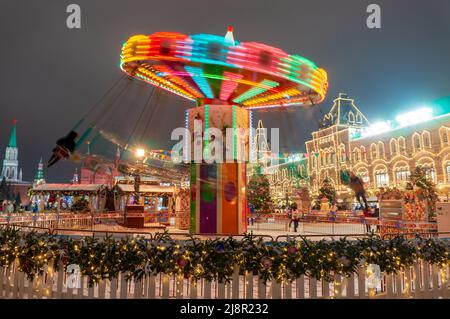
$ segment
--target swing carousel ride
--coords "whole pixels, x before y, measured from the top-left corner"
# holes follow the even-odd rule
[[[161,174],[178,181],[185,174],[190,177],[190,232],[209,234],[243,234],[246,230],[246,163],[249,159],[248,145],[251,138],[251,133],[238,137],[238,131],[252,127],[252,110],[262,110],[287,111],[295,107],[304,107],[313,106],[323,101],[327,93],[328,85],[326,72],[311,61],[298,55],[290,55],[280,49],[265,44],[254,42],[239,42],[234,39],[233,30],[230,26],[225,36],[206,34],[187,35],[173,32],[159,32],[148,35],[136,35],[131,37],[123,44],[120,66],[128,79],[137,79],[152,85],[153,89],[149,102],[166,91],[194,102],[196,106],[187,110],[185,121],[190,137],[185,136],[186,142],[195,140],[194,127],[194,120],[202,120],[202,154],[208,153],[208,146],[214,138],[208,135],[208,128],[217,128],[223,131],[227,128],[233,128],[233,137],[231,147],[232,160],[225,163],[194,163],[187,154],[183,154],[186,164],[173,164],[168,157],[152,157],[151,162],[124,163],[124,172],[131,174],[136,171],[142,174]],[[54,152],[57,159],[66,158],[73,153],[64,143],[59,143]],[[93,123],[81,136],[72,148],[76,151],[79,146],[84,143],[95,127]],[[114,142],[114,138],[106,138],[126,151],[130,146],[130,138],[124,143]],[[104,138],[109,134],[103,133],[98,134]],[[156,113],[153,105],[152,114]]]

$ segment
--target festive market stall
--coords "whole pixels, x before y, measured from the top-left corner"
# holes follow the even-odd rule
[[[436,225],[433,218],[435,209],[435,203],[431,203],[423,190],[415,188],[416,189],[403,191],[395,188],[393,189],[381,189],[378,195],[380,210],[380,233],[382,236],[388,234],[413,233],[428,232],[436,230]]]
[[[116,184],[113,190],[115,195],[116,207],[126,213],[125,226],[135,228],[143,228],[145,224],[153,224],[150,226],[156,226],[160,224],[170,225],[170,213],[174,213],[175,209],[175,200],[174,196],[176,192],[176,187],[171,185],[155,185],[143,184],[139,185],[139,196],[143,205],[135,205],[136,189],[134,184]]]
[[[33,205],[37,205],[38,211],[41,212],[48,210],[66,211],[93,212],[103,210],[105,204],[107,188],[102,184],[60,184],[53,183],[49,184],[42,184],[34,186],[30,191],[30,196],[32,199]]]
[[[310,213],[311,209],[312,201],[310,194],[310,192],[308,188],[300,188],[295,194],[295,198],[294,196],[297,206],[297,208],[302,215],[306,215]]]

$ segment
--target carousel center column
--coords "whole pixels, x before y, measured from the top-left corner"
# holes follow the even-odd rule
[[[225,234],[230,235],[246,233],[246,209],[247,205],[246,196],[246,162],[248,158],[249,140],[248,129],[250,125],[249,111],[236,105],[204,105],[188,110],[186,116],[186,125],[191,136],[190,193],[190,214],[189,229],[191,234]]]

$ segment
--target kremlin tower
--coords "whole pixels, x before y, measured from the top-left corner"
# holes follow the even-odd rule
[[[23,181],[22,174],[22,170],[19,166],[18,158],[19,150],[17,142],[16,129],[17,121],[13,119],[13,125],[6,148],[5,152],[5,156],[3,160],[3,165],[1,173],[0,179],[5,179],[8,183],[10,185],[11,193],[15,195],[19,194],[22,201],[22,204],[27,205],[29,201],[28,196],[28,188],[32,186],[32,183]]]
[[[43,163],[42,156],[38,165],[38,169],[36,173],[35,180],[34,178],[33,186],[38,186],[36,185],[44,184],[45,182],[43,168]]]

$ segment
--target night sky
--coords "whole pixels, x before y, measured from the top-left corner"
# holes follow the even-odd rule
[[[161,31],[173,31],[187,34],[208,33],[224,35],[228,25],[233,25],[235,39],[242,41],[257,41],[278,47],[289,53],[297,53],[310,59],[328,72],[330,87],[327,99],[318,107],[306,110],[300,109],[287,113],[258,113],[255,118],[262,117],[267,127],[280,127],[282,150],[301,151],[312,130],[317,129],[317,119],[330,108],[332,101],[340,91],[348,93],[371,122],[394,118],[396,114],[431,102],[441,97],[450,95],[450,0],[369,0],[298,0],[294,1],[236,0],[170,0],[158,1],[42,0],[36,1],[0,0],[0,38],[2,43],[0,53],[0,159],[4,157],[4,148],[8,140],[13,118],[18,120],[19,161],[24,170],[24,180],[33,180],[40,156],[47,160],[56,139],[66,133],[114,83],[121,75],[118,65],[121,46],[131,35]],[[163,94],[147,131],[151,146],[169,148],[174,143],[169,140],[171,129],[185,125],[183,109],[194,106],[191,102],[178,97]],[[114,113],[103,120],[103,129],[125,132],[132,130],[135,119],[150,93],[150,87],[133,84]],[[44,172],[48,182],[68,182],[72,176],[75,164],[65,161]],[[371,3],[380,4],[382,11],[382,29],[369,30],[366,26],[366,6]],[[66,6],[71,3],[80,4],[82,13],[82,29],[71,29],[66,28]]]

